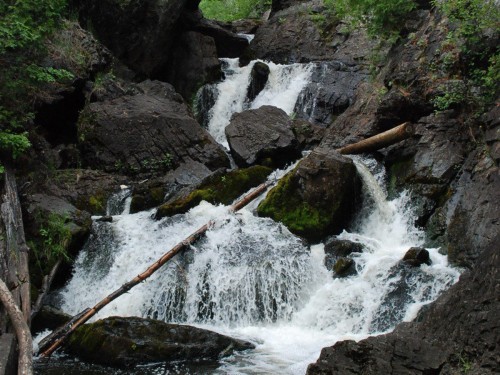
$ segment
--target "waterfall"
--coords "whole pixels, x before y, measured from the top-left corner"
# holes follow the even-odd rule
[[[281,225],[269,219],[255,217],[252,206],[230,216],[226,206],[215,206],[204,202],[187,213],[158,221],[151,220],[151,212],[115,216],[113,223],[97,223],[100,234],[91,238],[77,260],[73,278],[62,292],[63,311],[74,314],[93,304],[144,269],[164,252],[188,235],[195,228],[212,219],[219,223],[188,251],[177,257],[151,278],[102,310],[97,318],[113,315],[151,317],[171,322],[187,323],[253,341],[258,349],[227,358],[215,373],[274,374],[304,373],[307,364],[315,361],[321,348],[342,339],[358,339],[392,330],[398,322],[413,319],[421,306],[430,302],[458,279],[458,272],[447,265],[446,257],[429,248],[432,264],[409,270],[399,263],[408,247],[423,244],[423,234],[413,226],[408,194],[404,194],[388,202],[376,179],[360,159],[355,161],[363,180],[368,210],[363,208],[352,232],[344,232],[338,237],[362,243],[365,247],[365,252],[353,255],[358,274],[347,278],[336,278],[323,266],[324,253],[322,243],[310,248]]]
[[[447,258],[434,249],[429,249],[432,264],[411,269],[400,262],[409,247],[423,245],[424,233],[415,227],[409,195],[405,193],[389,201],[384,187],[385,175],[384,168],[374,160],[356,157],[354,162],[363,182],[364,203],[352,228],[337,237],[361,243],[365,251],[352,254],[357,274],[344,278],[337,278],[324,265],[324,243],[308,246],[279,223],[255,216],[256,201],[237,213],[230,214],[227,207],[203,202],[186,213],[156,221],[151,218],[152,211],[129,214],[121,209],[111,223],[94,223],[94,232],[77,259],[72,280],[60,293],[63,311],[74,314],[92,305],[142,271],[165,252],[211,219],[218,223],[207,232],[206,236],[185,252],[178,255],[150,278],[104,308],[94,319],[114,315],[151,317],[169,322],[186,323],[251,341],[257,345],[255,350],[235,354],[222,360],[219,368],[210,370],[215,374],[303,374],[308,364],[316,360],[322,348],[344,339],[356,340],[390,331],[400,322],[414,319],[420,307],[436,299],[440,293],[458,280],[459,272],[448,266]],[[251,65],[239,68],[236,60],[225,59],[226,80],[216,86],[217,98],[211,111],[209,129],[219,142],[224,143],[224,128],[234,112],[264,104],[280,105],[287,112],[293,111],[300,88],[307,81],[311,66],[297,64],[290,66],[270,65],[272,75],[266,87],[252,104],[244,102]],[[287,171],[278,171],[270,178],[277,179]]]
[[[215,103],[208,113],[208,130],[216,140],[227,148],[228,146],[224,131],[234,113],[249,109],[255,109],[265,105],[272,105],[282,109],[290,116],[293,112],[298,95],[308,82],[314,64],[301,64],[283,65],[266,62],[270,69],[268,81],[261,93],[250,104],[247,100],[247,90],[250,80],[250,75],[255,61],[244,67],[239,67],[239,59],[222,59],[225,80],[208,90],[205,86],[197,95],[210,95],[216,98]],[[196,101],[201,104],[206,100],[200,97]]]

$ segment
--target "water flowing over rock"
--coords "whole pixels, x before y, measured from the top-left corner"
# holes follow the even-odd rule
[[[295,169],[281,180],[258,207],[258,215],[271,217],[275,220],[283,223],[292,232],[309,240],[317,241],[328,235],[337,234],[347,227],[353,215],[360,196],[361,184],[352,160],[345,158],[334,151],[316,149],[299,163]]]
[[[82,326],[72,335],[66,349],[83,359],[106,365],[122,367],[161,361],[199,361],[203,360],[216,361],[235,352],[254,348],[253,344],[209,331],[189,326],[169,324],[150,319],[113,317]]]
[[[233,115],[230,123],[225,130],[231,152],[237,164],[241,166],[247,166],[264,163],[270,165],[279,166],[296,159],[300,156],[297,141],[291,127],[291,121],[287,114],[282,110],[278,108],[270,106],[264,106],[257,109],[249,110]]]
[[[307,374],[312,375],[336,372],[350,374],[382,373],[415,374],[430,373],[451,374],[460,373],[466,365],[470,374],[496,374],[500,360],[498,349],[499,338],[498,319],[500,308],[498,293],[500,262],[497,245],[500,240],[498,234],[479,258],[475,269],[463,275],[458,283],[453,286],[437,301],[421,313],[415,322],[400,324],[393,333],[381,336],[368,338],[359,342],[349,341],[339,342],[333,346],[323,349],[317,362],[309,366]]]
[[[350,66],[337,61],[317,63],[312,72],[310,81],[298,97],[294,110],[297,117],[325,127],[331,124],[334,119],[343,112],[354,102],[356,90],[361,82],[367,79],[368,73],[359,66]]]
[[[169,84],[155,83],[157,91],[150,87],[137,95],[127,95],[107,101],[89,104],[79,118],[79,135],[84,165],[107,171],[118,171],[132,175],[143,172],[153,174],[172,169],[189,160],[198,161],[212,169],[228,166],[228,159],[221,147],[212,138],[191,116],[186,105],[168,90]]]

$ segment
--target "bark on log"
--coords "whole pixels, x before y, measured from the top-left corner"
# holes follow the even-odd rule
[[[198,240],[214,223],[211,221],[201,227],[184,240],[176,245],[143,272],[130,281],[124,284],[118,289],[103,299],[92,308],[85,312],[81,313],[81,317],[75,320],[74,319],[62,328],[65,332],[61,335],[61,328],[55,332],[47,337],[39,346],[39,352],[42,357],[48,357],[81,325],[87,321],[105,306],[149,277],[177,254]],[[242,208],[265,191],[271,184],[267,182],[260,185],[255,189],[229,207],[229,212],[234,212]]]
[[[353,144],[337,149],[338,152],[342,154],[358,154],[372,152],[399,142],[410,137],[414,134],[414,126],[410,123],[406,122],[387,131]]]
[[[33,363],[32,342],[32,338],[29,327],[26,322],[23,314],[17,305],[12,295],[3,280],[0,279],[0,300],[4,306],[10,318],[12,324],[15,330],[19,347],[18,368],[18,375],[29,375],[33,374]]]
[[[4,175],[5,184],[4,189],[3,202],[1,206],[1,211],[2,217],[5,227],[8,276],[5,280],[8,284],[16,285],[20,284],[20,287],[12,293],[14,299],[22,311],[28,325],[30,324],[31,309],[28,255],[29,249],[26,244],[21,208],[14,174],[10,169],[6,168]]]

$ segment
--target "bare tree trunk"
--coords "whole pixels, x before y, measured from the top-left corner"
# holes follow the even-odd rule
[[[81,325],[87,321],[105,306],[149,277],[168,261],[181,251],[185,249],[196,241],[211,227],[215,224],[211,221],[201,227],[184,240],[176,245],[143,272],[130,281],[124,284],[118,289],[103,299],[92,308],[79,314],[82,316],[75,320],[74,319],[69,323],[49,336],[40,343],[39,351],[43,357],[48,357]],[[234,212],[242,208],[265,191],[271,185],[267,182],[260,185],[254,190],[236,202],[229,208],[230,212]]]
[[[29,375],[33,374],[33,364],[32,341],[30,330],[26,322],[23,314],[17,305],[12,295],[3,280],[0,279],[0,300],[4,306],[9,316],[16,333],[19,347],[18,370],[18,375]]]
[[[12,286],[19,285],[12,293],[15,301],[21,309],[26,321],[29,326],[31,313],[30,286],[28,255],[29,249],[26,244],[21,208],[14,174],[10,169],[6,168],[4,175],[5,183],[5,192],[1,209],[2,218],[5,226],[8,273],[7,283]]]
[[[372,152],[399,142],[410,137],[414,134],[414,126],[407,122],[385,132],[376,135],[356,143],[337,149],[338,152],[342,154],[356,154]]]

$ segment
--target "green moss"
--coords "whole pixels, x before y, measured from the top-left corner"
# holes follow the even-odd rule
[[[88,202],[88,206],[90,210],[91,213],[96,214],[105,214],[106,210],[106,202],[107,200],[104,194],[96,194],[98,195],[91,196],[89,197]]]
[[[294,180],[292,172],[280,180],[277,186],[269,192],[266,198],[258,207],[258,213],[260,216],[269,217],[284,224],[291,232],[309,239],[317,239],[322,237],[332,220],[332,213],[339,207],[327,207],[315,206],[304,201],[298,192],[298,187]]]
[[[221,203],[226,205],[230,204],[238,197],[243,194],[251,188],[256,186],[265,181],[268,175],[271,173],[272,169],[262,166],[254,166],[249,168],[236,170],[222,176],[217,175],[209,179],[198,188],[189,194],[173,202],[159,206],[156,216],[158,218],[183,213],[196,206],[203,200],[215,204]]]

